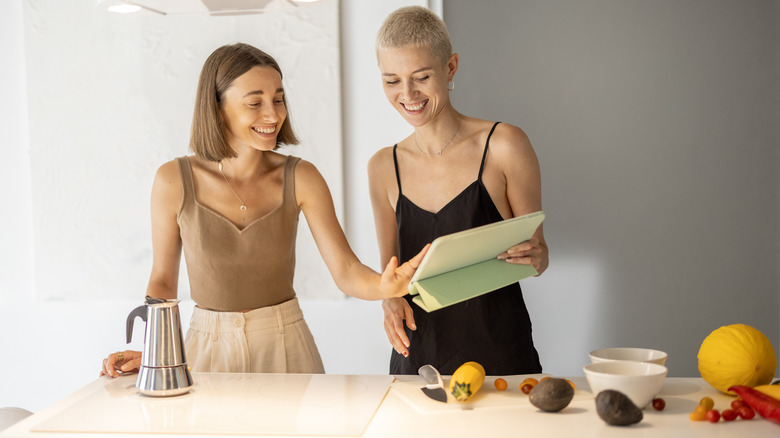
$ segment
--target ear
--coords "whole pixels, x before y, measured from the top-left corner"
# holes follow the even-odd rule
[[[457,53],[453,53],[448,60],[446,64],[448,75],[448,81],[452,81],[454,76],[458,69],[459,57]]]

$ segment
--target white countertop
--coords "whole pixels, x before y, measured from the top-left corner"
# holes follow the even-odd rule
[[[700,378],[667,378],[660,396],[666,400],[666,410],[658,412],[649,407],[645,409],[643,422],[627,427],[608,426],[598,418],[591,392],[584,377],[569,378],[577,385],[574,399],[568,407],[559,413],[544,413],[532,406],[517,387],[525,376],[508,376],[509,390],[500,393],[493,388],[494,377],[488,376],[475,402],[466,409],[455,403],[442,404],[428,399],[416,389],[424,384],[418,376],[397,376],[372,418],[377,395],[385,392],[391,377],[386,376],[194,374],[195,386],[189,395],[160,399],[141,396],[134,391],[135,375],[116,379],[100,378],[58,402],[1,433],[0,437],[88,437],[193,436],[313,436],[317,428],[301,429],[304,435],[278,435],[261,433],[264,422],[242,422],[255,426],[251,431],[237,426],[250,407],[270,418],[277,416],[281,421],[297,408],[295,424],[312,426],[317,418],[330,418],[331,423],[341,421],[339,415],[357,421],[367,414],[368,425],[359,436],[368,437],[400,436],[433,438],[466,436],[480,438],[511,436],[544,437],[725,437],[780,437],[780,426],[756,416],[753,420],[738,420],[728,423],[691,422],[688,416],[702,396],[711,396],[718,410],[726,409],[733,398],[719,393]],[[113,432],[52,432],[53,426],[65,426],[62,431],[75,426],[86,430],[117,427]],[[269,401],[272,388],[283,388],[286,400]],[[348,435],[337,434],[328,436],[352,436],[364,427],[359,424],[344,429]],[[192,428],[187,432],[175,428],[183,425]]]

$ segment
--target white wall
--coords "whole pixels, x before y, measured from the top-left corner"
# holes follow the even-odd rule
[[[549,372],[567,375],[579,373],[591,349],[612,346],[644,346],[668,351],[671,376],[698,376],[696,355],[703,337],[720,326],[740,322],[762,330],[780,353],[780,122],[779,70],[780,1],[664,0],[532,0],[481,3],[465,0],[446,0],[444,12],[455,50],[461,55],[453,101],[464,114],[512,123],[525,129],[541,160],[545,230],[550,249],[550,267],[542,277],[523,283],[543,367]]]
[[[147,11],[130,14],[109,13],[93,0],[25,2],[23,7],[30,151],[36,291],[39,298],[59,300],[86,300],[110,297],[135,298],[145,288],[151,259],[149,196],[154,173],[161,163],[188,153],[192,107],[198,76],[203,62],[216,47],[239,40],[272,53],[282,68],[292,124],[301,144],[280,150],[317,163],[333,192],[337,213],[343,213],[343,166],[340,130],[339,0],[326,0],[300,7],[278,0],[275,11],[263,14],[215,17],[204,14],[162,15]],[[298,240],[297,270],[308,274],[295,278],[295,288],[301,297],[340,297],[315,246],[307,226],[303,225]],[[181,281],[180,297],[188,296],[187,281]]]
[[[500,118],[526,128],[542,160],[545,206],[550,215],[546,232],[551,245],[551,269],[542,277],[524,282],[542,360],[548,372],[578,374],[584,353],[598,342],[635,341],[670,348],[672,372],[678,375],[697,375],[690,367],[700,340],[712,324],[707,311],[715,307],[718,320],[727,320],[723,308],[739,315],[772,312],[766,331],[777,347],[778,276],[769,271],[771,285],[751,296],[749,288],[736,287],[737,298],[726,302],[701,290],[695,275],[685,283],[685,272],[679,272],[669,279],[670,289],[659,297],[673,304],[646,317],[635,318],[646,330],[628,331],[625,338],[611,327],[615,320],[594,318],[602,311],[607,290],[628,294],[638,291],[657,296],[639,281],[647,278],[618,265],[627,279],[615,277],[615,253],[592,250],[598,245],[581,247],[572,231],[582,215],[593,219],[595,208],[582,200],[556,199],[579,187],[570,184],[575,159],[593,167],[611,158],[607,153],[595,157],[568,154],[577,143],[562,138],[568,125],[557,123],[559,113],[568,117],[592,116],[587,108],[566,109],[573,99],[557,94],[555,84],[541,82],[526,91],[537,99],[536,105],[520,105],[517,114],[498,109],[494,116],[488,111],[508,90],[493,84],[521,84],[525,81],[484,76],[497,70],[504,59],[487,37],[499,27],[493,22],[479,27],[477,21],[469,21],[469,29],[480,28],[473,41],[491,59],[475,63],[475,53],[463,57],[457,82],[456,99],[470,90],[468,70],[475,65],[490,66],[479,71],[480,83],[492,85],[478,92],[487,97],[471,100],[473,107],[456,102],[465,113]],[[123,347],[125,315],[140,302],[135,299],[108,299],[79,302],[43,301],[36,297],[32,258],[33,241],[27,139],[22,0],[0,1],[0,80],[13,86],[0,87],[0,99],[6,103],[0,111],[0,148],[7,164],[0,174],[4,202],[0,219],[0,335],[0,406],[14,405],[37,411],[96,378],[100,359],[106,353]],[[400,6],[427,2],[341,0],[344,167],[345,226],[354,251],[368,264],[378,270],[378,258],[367,189],[366,163],[374,151],[403,137],[410,130],[384,100],[373,51],[374,35],[385,15]],[[303,300],[302,306],[321,351],[328,373],[386,373],[390,350],[381,327],[382,313],[378,303],[347,300]],[[774,80],[774,89],[773,126],[780,126],[780,89]],[[775,28],[775,77],[780,69],[780,32]],[[532,47],[539,53],[559,46],[554,39]],[[775,165],[772,175],[779,175],[780,158],[756,152]],[[780,197],[776,190],[769,208],[780,215]],[[694,246],[674,247],[676,251],[696,255],[699,243]],[[583,234],[594,238],[610,230],[601,227]],[[714,304],[695,306],[680,300],[689,298]],[[187,320],[192,302],[182,304],[182,317]],[[776,241],[778,221],[766,225]],[[599,183],[596,177],[580,170],[576,175],[588,177],[591,184]],[[675,5],[663,2],[663,11],[674,15]],[[457,39],[459,23],[448,23]],[[595,136],[596,126],[578,131]],[[774,8],[775,23],[780,22],[780,7]],[[765,176],[768,168],[758,163],[757,169]],[[773,133],[775,147],[780,139],[780,132]],[[632,239],[628,229],[619,238]],[[643,305],[643,301],[635,298],[630,305]],[[754,230],[737,229],[740,235]],[[590,17],[598,23],[604,17]],[[749,33],[748,25],[738,29]],[[571,84],[565,90],[577,92]],[[130,347],[141,348],[136,340]],[[645,159],[640,154],[630,160]]]
[[[0,308],[4,312],[0,322],[0,349],[3,353],[0,370],[0,406],[18,406],[37,411],[81,387],[97,377],[100,359],[107,353],[123,347],[125,315],[140,303],[140,299],[107,297],[80,301],[50,299],[61,291],[41,291],[35,286],[32,198],[30,186],[30,149],[28,144],[25,46],[22,9],[39,3],[14,0],[0,2],[0,59],[4,60],[0,78],[8,86],[0,88],[0,98],[7,103],[0,111],[0,146],[9,167],[0,174],[0,187],[4,188],[4,206],[0,215]],[[345,163],[322,167],[326,157],[308,157],[323,170],[337,200],[344,199],[349,238],[357,254],[376,270],[378,258],[367,192],[355,193],[354,189],[364,189],[367,179],[364,168],[373,151],[401,136],[405,128],[388,106],[382,94],[373,51],[373,40],[380,23],[391,10],[414,2],[400,0],[377,3],[358,0],[340,0],[342,26],[342,83],[351,93],[343,96],[344,153]],[[386,373],[390,352],[382,327],[382,313],[379,303],[348,299],[303,299],[301,305],[321,352],[328,373]],[[329,174],[342,165],[345,188]],[[182,302],[182,319],[187,322],[192,308],[192,301]],[[137,327],[131,348],[141,349],[142,332]],[[310,154],[303,147],[291,153],[306,156]],[[133,188],[148,196],[148,186]],[[144,284],[148,272],[139,281]],[[191,107],[185,111],[188,120]],[[140,208],[148,208],[145,200]]]

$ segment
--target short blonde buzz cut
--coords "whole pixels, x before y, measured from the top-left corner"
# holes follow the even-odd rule
[[[397,48],[411,45],[418,47],[428,47],[434,55],[442,61],[442,65],[446,64],[452,54],[452,47],[448,31],[443,20],[427,8],[419,6],[411,6],[398,9],[390,14],[381,26],[376,39],[376,51],[391,48]]]

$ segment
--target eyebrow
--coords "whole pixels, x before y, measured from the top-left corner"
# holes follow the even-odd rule
[[[261,90],[253,90],[255,91],[251,91],[245,94],[243,97],[246,97],[254,95],[262,95],[265,93]],[[278,88],[275,93],[276,94],[280,93],[284,93],[284,92],[283,88]]]
[[[432,67],[425,67],[421,68],[412,72],[412,74],[416,74],[427,70],[432,70]],[[399,76],[395,73],[383,73],[382,76]]]

